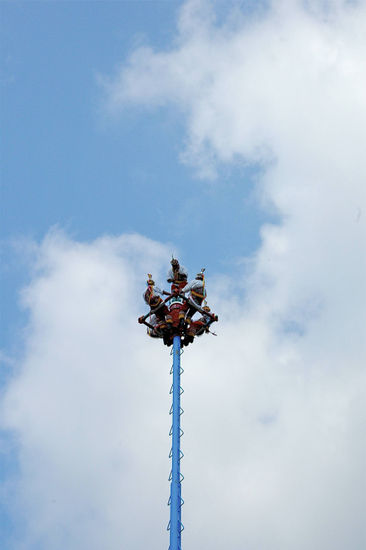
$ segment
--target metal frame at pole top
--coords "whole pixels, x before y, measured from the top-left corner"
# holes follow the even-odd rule
[[[169,477],[171,484],[169,503],[170,507],[170,521],[168,527],[170,531],[170,543],[169,550],[181,550],[181,533],[184,528],[181,519],[181,509],[183,502],[181,495],[181,483],[183,476],[180,471],[180,461],[183,456],[180,446],[180,439],[183,434],[180,424],[180,417],[183,412],[180,403],[180,397],[183,392],[180,382],[180,376],[183,371],[180,365],[181,345],[181,339],[178,335],[173,338],[173,365],[171,371],[173,375],[173,383],[170,392],[172,394],[173,402],[170,412],[172,416],[172,425],[170,433],[172,437],[172,446],[170,454],[172,461],[171,473]]]

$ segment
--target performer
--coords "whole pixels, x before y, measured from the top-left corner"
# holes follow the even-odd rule
[[[153,311],[157,319],[161,324],[160,329],[164,331],[169,330],[172,324],[172,319],[168,309],[159,295],[163,295],[163,291],[159,287],[155,286],[155,283],[152,279],[152,275],[148,273],[147,288],[143,295],[144,300],[149,307],[151,312]]]
[[[201,272],[197,273],[196,278],[182,288],[181,291],[184,294],[189,292],[189,302],[190,306],[186,318],[187,323],[189,323],[192,317],[197,310],[196,306],[200,307],[203,301],[207,297],[207,293],[205,287],[204,275],[203,270]]]
[[[165,326],[166,328],[165,323],[163,323],[157,318],[155,314],[152,314],[150,318],[149,319],[149,324],[153,326],[153,328],[147,327],[147,333],[150,337],[155,338],[163,338],[163,333]]]
[[[186,282],[188,277],[188,273],[185,267],[180,265],[178,260],[173,258],[172,258],[171,262],[171,266],[172,266],[168,273],[167,280],[167,282],[172,283],[179,283]]]
[[[183,345],[187,346],[189,343],[193,343],[195,336],[201,336],[205,332],[209,332],[209,328],[212,322],[213,322],[213,318],[209,315],[202,315],[199,319],[195,321],[191,321],[190,325],[187,330],[185,336],[183,340]],[[210,313],[210,308],[204,305],[202,309],[208,313]],[[215,320],[217,316],[214,315]]]

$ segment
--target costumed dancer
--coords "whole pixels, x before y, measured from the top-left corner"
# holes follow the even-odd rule
[[[150,337],[155,338],[163,338],[163,331],[165,327],[165,323],[158,320],[158,319],[155,314],[152,314],[150,318],[149,319],[149,323],[154,328],[147,327],[147,333]]]
[[[188,272],[184,266],[180,265],[178,260],[172,257],[171,264],[171,268],[168,273],[167,278],[167,282],[171,283],[171,292],[177,296],[181,290],[187,283]],[[179,318],[179,324],[182,329],[184,326],[187,306],[184,302],[184,305],[180,307]]]
[[[168,273],[167,278],[167,282],[177,284],[181,288],[187,283],[188,273],[184,266],[180,265],[177,259],[172,258],[171,263],[171,268]]]
[[[204,315],[195,321],[191,321],[190,325],[187,330],[185,337],[183,341],[183,345],[186,346],[190,343],[193,343],[194,337],[197,336],[201,336],[205,332],[210,332],[209,328],[212,323],[217,319],[217,316],[213,314],[208,315]],[[210,308],[206,305],[202,308],[205,312],[210,313]],[[215,333],[211,333],[215,335]]]
[[[152,275],[148,273],[147,288],[143,295],[144,300],[149,307],[151,312],[155,315],[160,325],[160,329],[165,333],[171,330],[172,323],[172,319],[170,315],[167,307],[164,303],[160,295],[163,295],[163,291],[159,287],[155,286],[155,283],[152,279]]]
[[[182,288],[181,291],[184,294],[188,292],[190,293],[188,298],[189,308],[186,317],[186,321],[188,324],[191,322],[191,318],[197,310],[197,306],[201,307],[203,300],[206,300],[207,294],[205,287],[204,273],[204,269],[202,269],[201,272],[197,273],[196,278]]]

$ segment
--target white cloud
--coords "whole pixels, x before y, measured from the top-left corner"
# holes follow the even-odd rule
[[[251,15],[230,17],[219,27],[204,2],[188,2],[182,9],[176,45],[167,53],[140,48],[107,88],[111,110],[135,103],[151,106],[173,102],[187,113],[187,158],[211,175],[217,162],[231,162],[238,158],[265,165],[264,175],[258,186],[258,198],[276,207],[282,223],[262,227],[262,245],[253,259],[250,276],[245,281],[246,298],[240,301],[222,293],[222,279],[209,283],[209,296],[221,318],[218,338],[204,337],[184,354],[184,499],[184,544],[191,548],[311,550],[362,550],[365,546],[365,416],[365,210],[366,66],[366,4],[338,2],[324,9],[324,3],[278,2]],[[9,387],[3,409],[4,423],[18,434],[21,473],[18,495],[28,519],[26,547],[57,548],[159,548],[166,543],[164,496],[168,496],[168,355],[157,342],[145,340],[135,320],[140,310],[138,300],[147,269],[160,276],[170,253],[165,247],[138,236],[101,239],[88,245],[52,233],[38,249],[38,270],[23,297],[31,313],[24,360]],[[231,290],[244,283],[224,280]]]
[[[253,160],[265,161],[285,155],[298,168],[305,169],[308,164],[305,160],[310,153],[325,169],[335,153],[345,154],[337,160],[347,171],[351,170],[349,154],[351,148],[352,159],[363,157],[362,138],[365,131],[364,92],[366,77],[363,61],[365,46],[365,5],[342,3],[327,16],[321,18],[299,7],[300,2],[274,2],[270,11],[259,17],[238,18],[234,26],[230,18],[226,25],[219,27],[212,25],[212,17],[195,17],[197,6],[207,6],[205,2],[190,1],[183,7],[176,49],[165,52],[156,52],[148,48],[138,49],[107,87],[109,105],[112,110],[137,102],[147,105],[174,103],[185,109],[188,115],[188,152],[199,162],[207,149],[221,160],[230,161],[237,155]],[[344,147],[350,138],[354,140],[353,148]]]
[[[102,239],[83,245],[53,231],[35,251],[35,270],[32,282],[24,292],[23,300],[30,313],[24,361],[9,385],[2,408],[2,423],[17,436],[20,471],[14,506],[17,515],[26,519],[25,536],[13,548],[136,548],[159,548],[168,542],[164,528],[167,522],[169,423],[170,354],[159,342],[147,340],[143,328],[135,322],[143,307],[139,299],[147,268],[161,281],[171,250],[138,235]],[[198,549],[205,543],[211,548],[236,548],[245,542],[246,548],[342,548],[352,540],[352,548],[361,549],[365,445],[362,437],[365,408],[363,397],[364,379],[362,359],[348,354],[348,349],[332,349],[329,332],[328,308],[323,307],[305,327],[304,335],[283,332],[269,303],[264,306],[258,298],[240,308],[236,301],[232,310],[211,283],[209,287],[210,301],[222,315],[217,338],[205,335],[184,353],[184,451],[185,545]],[[324,339],[317,338],[319,327],[326,334]]]
[[[165,355],[159,346],[146,347],[142,327],[136,323],[144,304],[139,303],[147,268],[155,274],[170,254],[163,246],[136,235],[114,238],[102,238],[90,245],[73,242],[61,234],[52,232],[37,250],[33,281],[23,294],[23,301],[30,313],[24,361],[11,382],[3,407],[3,423],[18,435],[20,474],[17,499],[28,523],[24,548],[116,548],[121,540],[130,548],[142,548],[145,534],[137,532],[140,512],[145,515],[145,525],[159,540],[159,527],[166,518],[163,495],[168,489],[165,482],[168,466],[165,456],[169,444],[166,435],[168,424],[164,403],[169,381],[164,379]],[[153,446],[160,443],[161,455],[153,452]]]

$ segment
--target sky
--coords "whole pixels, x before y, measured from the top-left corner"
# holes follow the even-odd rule
[[[217,337],[203,336],[184,352],[183,436],[183,543],[185,547],[237,550],[364,550],[366,543],[364,514],[366,487],[365,321],[366,83],[366,3],[362,1],[156,1],[115,2],[1,2],[1,246],[0,531],[3,548],[11,550],[105,549],[154,550],[168,545],[169,401],[170,350],[148,338],[135,319],[145,311],[141,296],[148,271],[163,286],[172,252],[187,266],[190,276],[206,266],[208,302],[218,315]]]
[[[265,215],[254,206],[253,185],[258,169],[240,160],[233,166],[223,167],[224,185],[202,185],[196,173],[178,160],[185,138],[183,115],[176,110],[168,109],[162,112],[125,111],[123,118],[107,115],[101,81],[112,75],[137,46],[151,42],[157,47],[166,47],[176,39],[176,25],[180,4],[176,2],[2,2],[2,124],[4,128],[1,151],[3,168],[2,235],[6,243],[14,239],[29,238],[39,240],[56,224],[77,239],[90,240],[102,234],[139,233],[169,244],[172,252],[183,254],[193,270],[211,266],[226,271],[242,254],[244,232],[246,252],[252,250],[259,244],[258,227]],[[24,269],[4,275],[4,297],[7,313],[14,324],[6,332],[6,342],[11,341],[15,321],[12,306],[7,307],[7,295],[16,293],[15,280],[21,282]],[[190,243],[199,232],[203,246],[191,248]],[[228,247],[223,225],[227,227],[232,245]],[[11,253],[6,262],[12,263],[12,251],[5,246],[3,254]],[[245,180],[245,191],[235,183]],[[199,198],[194,194],[198,185],[200,189]]]

